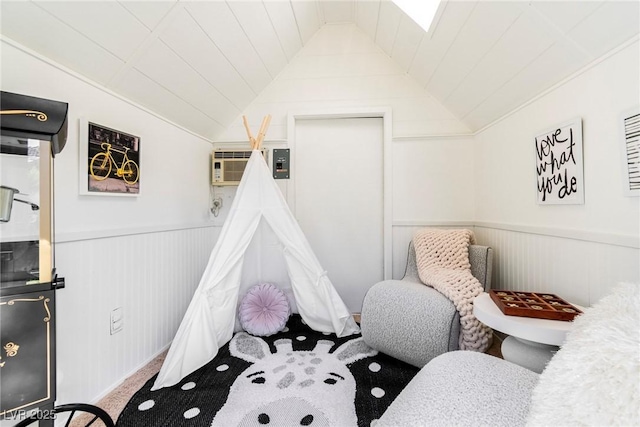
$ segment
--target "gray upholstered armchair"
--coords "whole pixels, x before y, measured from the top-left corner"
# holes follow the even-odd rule
[[[369,346],[389,355],[418,367],[422,367],[435,357],[446,352],[457,350],[460,330],[460,321],[458,312],[451,301],[436,290],[423,284],[418,277],[415,250],[410,243],[405,274],[403,280],[388,280],[377,283],[366,293],[361,314],[361,329],[364,340]],[[486,291],[490,289],[492,268],[492,249],[486,246],[472,245],[468,248],[472,274],[480,281]]]

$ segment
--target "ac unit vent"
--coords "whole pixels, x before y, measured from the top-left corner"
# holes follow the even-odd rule
[[[239,185],[248,161],[251,156],[252,150],[217,150],[212,153],[212,185],[217,186],[222,186]],[[267,149],[263,149],[261,151],[266,160]]]
[[[249,159],[251,155],[252,150],[244,150],[240,151],[214,151],[214,158],[219,159]]]

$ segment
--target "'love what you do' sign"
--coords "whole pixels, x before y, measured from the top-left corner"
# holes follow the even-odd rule
[[[536,168],[537,182],[537,204],[584,204],[584,192],[581,119],[577,118],[571,121],[557,126],[535,137]]]

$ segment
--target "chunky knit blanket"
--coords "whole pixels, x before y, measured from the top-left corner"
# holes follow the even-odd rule
[[[444,295],[453,302],[460,316],[461,327],[459,341],[460,350],[472,350],[482,352],[486,351],[491,344],[492,338],[492,330],[480,322],[473,314],[473,299],[483,291],[482,284],[472,275],[469,257],[469,245],[476,243],[472,231],[464,229],[447,230],[426,228],[419,231],[413,236],[413,243],[416,254],[416,262],[420,280],[425,284],[432,287]]]

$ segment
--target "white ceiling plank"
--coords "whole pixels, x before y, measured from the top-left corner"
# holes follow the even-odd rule
[[[263,3],[277,34],[283,49],[288,59],[291,60],[298,52],[302,47],[302,43],[291,4],[284,1],[264,1]]]
[[[124,65],[123,61],[88,38],[59,20],[48,12],[30,2],[0,2],[2,34],[59,63],[99,83],[106,84]]]
[[[351,53],[347,55],[340,54],[336,55],[300,55],[293,59],[279,77],[279,79],[301,78],[300,77],[308,78],[344,77],[374,75],[394,75],[401,74],[401,71],[395,62],[382,52],[370,52],[357,54]]]
[[[444,101],[451,94],[484,56],[505,33],[523,11],[521,3],[513,2],[484,2],[480,1],[472,13],[467,23],[462,29],[444,57],[427,86],[427,90],[438,99]]]
[[[552,23],[561,31],[566,34],[580,22],[592,13],[602,5],[605,1],[598,1],[594,0],[588,1],[569,1],[557,0],[553,1],[543,0],[534,0],[529,3],[534,9],[539,11],[548,21]]]
[[[141,1],[119,0],[122,6],[135,16],[139,20],[149,29],[151,30],[155,29],[162,19],[169,11],[173,7],[177,4],[177,0],[157,1]]]
[[[357,0],[356,5],[356,13],[355,17],[356,23],[373,41],[375,38],[378,22],[378,16],[380,8],[380,0]]]
[[[254,92],[258,93],[270,83],[272,79],[267,69],[238,22],[226,2],[190,2],[185,6],[191,15],[231,63],[247,82]]]
[[[178,12],[172,22],[165,28],[160,37],[166,44],[222,94],[227,98],[239,109],[243,109],[255,98],[256,94],[206,34],[186,11]]]
[[[576,49],[573,43],[566,39],[562,39],[553,45],[535,60],[478,106],[463,119],[474,131],[485,126],[516,108],[578,70],[589,63],[590,58],[581,51]]]
[[[304,50],[300,51],[300,55],[323,55],[346,54],[352,54],[378,52],[379,50],[371,41],[365,33],[354,24],[336,25],[326,25],[318,30],[318,35],[310,40]]]
[[[308,1],[295,1],[291,2],[303,45],[307,43],[320,27],[320,19],[319,19],[316,1],[306,0]]]
[[[406,73],[409,70],[412,62],[416,54],[417,49],[422,39],[426,36],[426,32],[414,21],[405,14],[401,19],[391,56]]]
[[[156,40],[135,63],[136,69],[208,116],[221,124],[227,123],[239,114],[239,110],[185,62],[160,40]]]
[[[445,8],[438,23],[433,34],[429,37],[424,37],[419,46],[412,64],[409,73],[421,86],[426,86],[444,56],[478,3],[474,0],[461,2],[457,1],[447,1],[444,5]]]
[[[356,100],[361,101],[373,99],[410,98],[425,94],[421,88],[417,87],[411,79],[404,75],[393,75],[373,76],[362,76],[315,79],[307,79],[277,80],[259,95],[259,102],[265,103],[290,102],[311,102],[337,100]],[[372,92],[372,87],[377,89]]]
[[[137,46],[145,40],[150,34],[150,30],[118,2],[97,1],[93,2],[61,1],[39,1],[35,4],[46,10],[53,15],[121,59],[126,61],[134,52]]]
[[[262,2],[229,2],[229,5],[234,15],[238,21],[272,77],[277,76],[280,71],[285,67],[288,61]]]
[[[519,73],[554,43],[564,37],[554,27],[533,11],[528,11],[521,15],[515,23],[496,44],[487,55],[483,57],[476,67],[449,97],[446,101],[448,107],[460,117],[464,117],[477,106],[508,81]],[[536,37],[530,37],[533,33]]]
[[[393,3],[389,0],[381,0],[378,24],[375,40],[379,47],[390,56],[391,56],[401,18],[404,13]]]
[[[419,97],[411,99],[402,100],[396,108],[402,113],[402,117],[408,120],[413,120],[417,121],[428,118],[428,120],[458,120],[456,116],[454,115],[439,102],[425,91],[421,93],[416,93]]]
[[[604,54],[628,40],[640,32],[640,1],[609,1],[577,25],[568,35],[573,40],[582,46],[595,58]]]
[[[324,13],[324,18],[326,23],[335,23],[354,22],[354,7],[355,3],[354,0],[325,0],[320,3]]]
[[[223,131],[223,127],[194,107],[135,69],[131,69],[115,89],[124,96],[176,123],[206,138],[212,138]]]

